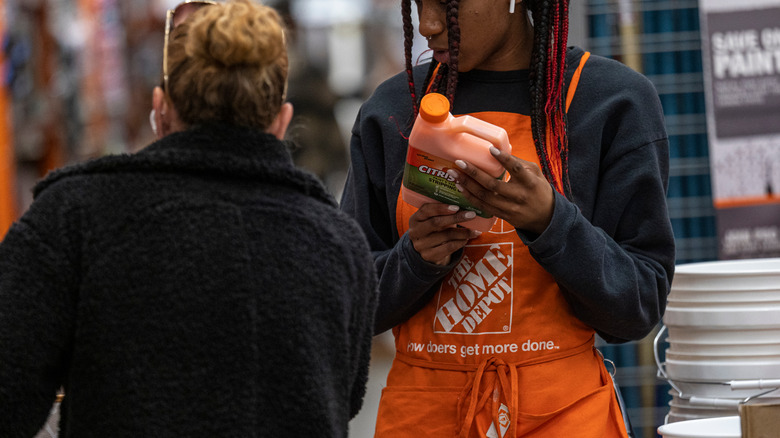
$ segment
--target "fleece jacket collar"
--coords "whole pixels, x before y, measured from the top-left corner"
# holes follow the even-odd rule
[[[151,144],[137,153],[112,155],[59,169],[52,172],[36,185],[33,193],[36,197],[45,189],[60,180],[77,175],[148,172],[162,172],[189,173],[286,185],[291,186],[308,195],[316,197],[329,204],[336,206],[336,201],[314,176],[295,167],[290,156],[286,143],[278,140],[272,135],[259,130],[232,126],[199,126],[184,131],[171,134]]]

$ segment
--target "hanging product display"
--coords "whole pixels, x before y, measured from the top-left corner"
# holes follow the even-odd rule
[[[16,217],[15,175],[15,162],[13,150],[13,141],[10,105],[10,98],[5,79],[0,84],[0,240]],[[5,8],[0,6],[0,35],[5,36],[6,32],[6,23]],[[0,71],[6,71],[6,57],[4,52],[0,52]]]

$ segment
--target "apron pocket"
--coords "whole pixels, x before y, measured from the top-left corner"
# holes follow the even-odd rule
[[[433,438],[442,437],[450,438],[456,435],[458,422],[457,413],[458,397],[463,389],[459,387],[411,387],[396,386],[384,388],[380,399],[375,437],[380,438],[429,437]]]
[[[619,438],[626,437],[625,429],[611,382],[605,382],[603,386],[552,412],[541,414],[518,413],[517,426],[517,434],[525,438],[560,437],[575,436],[579,438]]]

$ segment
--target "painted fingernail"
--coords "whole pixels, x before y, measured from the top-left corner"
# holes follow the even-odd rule
[[[461,208],[457,205],[449,205],[448,208],[450,211],[455,212],[459,210]]]
[[[478,230],[472,230],[471,233],[472,238],[476,238],[480,236],[481,236],[482,232]]]
[[[467,219],[472,219],[476,217],[476,213],[473,211],[469,211],[465,213],[464,217]]]
[[[497,156],[500,154],[500,150],[494,146],[490,146],[489,150],[492,155]]]
[[[462,169],[466,169],[466,163],[464,161],[460,160],[456,160],[455,163],[456,165]]]
[[[452,169],[449,169],[448,168],[447,173],[451,178],[456,179],[458,178],[458,172]]]
[[[458,191],[463,192],[463,187],[459,184],[456,183],[455,185]]]

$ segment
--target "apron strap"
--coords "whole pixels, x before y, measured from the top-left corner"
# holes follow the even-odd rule
[[[458,417],[463,419],[458,438],[467,438],[477,413],[482,410],[491,394],[493,400],[492,413],[493,423],[498,431],[502,422],[500,407],[499,393],[504,393],[507,402],[508,418],[504,420],[508,423],[509,437],[515,437],[517,424],[513,419],[517,419],[518,399],[519,395],[517,366],[513,366],[494,356],[481,363],[473,380],[465,387],[459,398],[458,405]],[[480,398],[479,391],[481,380],[486,371],[496,371],[492,376],[492,384],[487,385],[493,390],[486,390]],[[465,415],[462,415],[463,404],[468,397],[469,407]]]
[[[565,104],[566,111],[568,111],[570,105],[573,99],[579,80],[581,76],[583,67],[590,56],[590,52],[585,52],[582,56],[579,64],[573,75],[572,79],[570,83]]]

